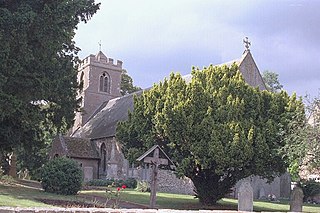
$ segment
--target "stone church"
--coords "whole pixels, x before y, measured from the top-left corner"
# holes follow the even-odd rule
[[[107,57],[103,52],[99,51],[96,55],[90,55],[83,60],[79,70],[78,79],[83,85],[83,89],[78,93],[82,98],[81,111],[76,114],[75,123],[70,136],[58,136],[54,139],[50,155],[51,157],[66,156],[75,159],[83,169],[85,182],[92,179],[107,179],[114,178],[118,179],[133,178],[148,180],[149,174],[148,168],[135,168],[129,165],[121,151],[121,146],[115,138],[116,128],[118,122],[127,119],[128,111],[133,109],[133,94],[121,96],[120,91],[120,85],[122,69],[122,61],[118,60],[116,62],[111,58]],[[236,63],[246,82],[253,87],[258,87],[262,90],[267,89],[257,66],[247,45],[245,50],[241,58],[216,66],[229,65]],[[290,177],[277,177],[272,184],[267,184],[265,180],[253,177],[249,178],[254,189],[254,198],[258,198],[270,194],[274,194],[278,197],[289,197],[290,191]],[[189,194],[193,193],[192,182],[186,178],[178,179],[172,173],[163,171],[160,174],[160,181],[159,185],[160,191],[169,191]],[[191,80],[191,75],[187,75],[183,77],[187,82]],[[175,188],[186,189],[183,192],[174,190]],[[235,189],[235,197],[238,186],[238,183]],[[138,96],[142,91],[136,93]]]

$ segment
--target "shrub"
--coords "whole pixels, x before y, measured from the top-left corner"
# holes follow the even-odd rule
[[[121,180],[107,179],[108,180],[97,179],[91,180],[86,183],[86,185],[91,186],[99,186],[116,187],[120,187],[124,185],[126,185],[127,188],[136,188],[137,184],[137,182],[134,178],[130,178],[125,180]]]
[[[143,192],[150,192],[151,190],[150,191],[150,186],[148,182],[146,181],[138,181],[136,191]]]
[[[111,185],[113,181],[109,180],[98,179],[95,179],[91,180],[85,183],[86,185],[91,186],[106,186]]]
[[[126,180],[125,181],[124,185],[125,185],[129,188],[133,188],[133,189],[137,187],[137,180],[133,178],[129,178]]]
[[[317,195],[320,195],[320,183],[312,180],[313,181],[307,181],[300,183],[301,188],[302,188],[304,195],[304,201],[306,201],[313,197]]]
[[[12,185],[14,182],[14,178],[11,176],[7,175],[4,175],[0,176],[0,182],[4,183],[5,184]]]
[[[82,171],[77,162],[71,159],[60,157],[61,158],[56,158],[48,162],[43,168],[41,172],[41,183],[43,188],[46,192],[50,192],[58,194],[68,195],[72,195],[76,194],[81,189],[82,181]]]

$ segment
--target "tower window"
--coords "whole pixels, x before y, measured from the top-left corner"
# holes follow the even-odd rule
[[[103,73],[100,77],[99,81],[100,80],[99,84],[100,82],[100,86],[99,88],[101,92],[105,92],[110,93],[110,79],[108,74],[107,73]]]

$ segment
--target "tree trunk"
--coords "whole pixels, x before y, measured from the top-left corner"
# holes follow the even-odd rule
[[[193,182],[195,187],[196,196],[199,200],[199,202],[203,205],[211,206],[216,204],[218,200],[224,198],[227,194],[231,192],[231,188],[235,185],[235,181],[229,178],[225,178],[223,181],[220,176],[208,171],[207,172],[203,172],[199,173],[194,177],[192,179]]]

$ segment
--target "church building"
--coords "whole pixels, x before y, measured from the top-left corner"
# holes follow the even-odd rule
[[[82,167],[85,181],[96,179],[123,179],[131,177],[144,180],[148,179],[148,168],[135,168],[128,163],[121,151],[121,144],[116,140],[115,136],[117,123],[128,118],[128,111],[133,109],[133,94],[121,96],[120,91],[120,85],[122,69],[122,61],[119,60],[115,63],[113,59],[108,57],[100,51],[95,55],[90,55],[83,60],[79,70],[78,79],[83,85],[83,89],[78,93],[82,98],[81,111],[76,114],[75,123],[70,136],[58,136],[54,139],[50,157],[65,156],[75,159]],[[258,87],[262,90],[267,90],[258,68],[252,56],[247,42],[246,49],[241,58],[217,66],[237,64],[241,73],[248,84],[254,87]],[[261,179],[254,179],[254,183],[252,182],[254,190],[254,199],[269,194],[274,194],[278,197],[288,197],[290,193],[290,178],[282,179],[280,177],[274,181],[273,185],[267,184],[265,180]],[[174,188],[186,188],[185,186],[189,184],[190,190],[184,193],[192,193],[193,189],[190,180],[182,179],[175,181],[173,175],[164,175],[165,178],[171,178],[169,182],[167,180],[164,188],[174,191]],[[191,74],[184,76],[184,78],[187,82],[191,80]],[[139,95],[142,91],[133,93]],[[282,190],[280,185],[285,185]],[[180,184],[185,187],[178,187]],[[168,185],[171,181],[172,185]]]

